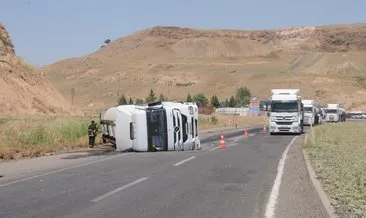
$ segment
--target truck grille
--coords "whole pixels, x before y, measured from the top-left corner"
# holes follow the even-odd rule
[[[276,122],[277,125],[292,125],[293,122]]]
[[[286,130],[286,132],[290,131],[290,128],[288,127],[278,127],[278,130],[281,131],[285,132]]]

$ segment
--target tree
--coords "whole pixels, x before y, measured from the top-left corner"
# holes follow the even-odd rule
[[[156,97],[154,92],[153,89],[151,89],[149,94],[145,101],[147,102],[145,103],[151,103],[156,101]]]
[[[236,90],[236,96],[235,94],[237,105],[241,106],[249,104],[250,100],[251,94],[250,90],[246,87],[241,87]]]
[[[74,100],[76,92],[76,88],[71,88],[71,92],[72,106],[74,104]]]
[[[129,100],[129,104],[132,105],[134,104],[133,100],[130,96]]]
[[[229,107],[236,107],[237,103],[237,101],[234,96],[231,96],[230,100],[229,101]]]
[[[230,102],[229,102],[228,98],[226,98],[225,103],[225,107],[229,107],[230,106]]]
[[[104,42],[106,44],[108,44],[112,41],[110,39],[106,39]]]
[[[127,100],[125,96],[122,94],[118,100],[118,104],[121,105],[126,105],[127,104]]]
[[[192,102],[193,100],[190,94],[188,94],[186,100],[188,102]]]
[[[167,97],[166,97],[161,93],[159,97],[159,101],[167,101],[168,100]]]
[[[141,99],[137,98],[135,101],[136,104],[139,105],[144,104],[144,101]]]
[[[220,103],[218,97],[215,95],[214,94],[211,98],[211,101],[210,102],[213,107],[218,108],[220,107]]]
[[[207,106],[208,102],[208,100],[203,93],[199,93],[194,96],[193,97],[193,101],[197,103],[198,104],[200,105],[198,106]]]

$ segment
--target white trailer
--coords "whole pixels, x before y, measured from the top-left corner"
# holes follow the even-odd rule
[[[198,109],[197,105],[193,103],[173,102],[159,102],[145,106],[126,105],[117,107],[116,114],[116,151],[123,151],[129,150],[140,151],[151,151],[192,150],[201,148],[198,131],[199,124],[198,119]]]
[[[269,131],[271,135],[278,133],[295,133],[299,134],[303,133],[303,122],[304,114],[303,105],[301,102],[301,96],[299,96],[299,89],[272,89],[271,109],[269,123]]]

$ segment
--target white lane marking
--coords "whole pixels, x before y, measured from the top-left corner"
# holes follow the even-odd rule
[[[257,135],[255,133],[251,133],[247,135],[250,137]]]
[[[135,185],[144,181],[150,178],[148,177],[143,177],[125,185],[111,191],[105,194],[91,200],[92,202],[96,202],[108,197],[119,192],[124,190],[125,189]]]
[[[289,150],[291,146],[294,142],[296,140],[297,136],[295,136],[288,145],[283,153],[278,165],[276,178],[275,178],[271,193],[267,204],[266,206],[265,217],[268,218],[273,218],[275,215],[275,205],[276,207],[277,199],[279,194],[279,190],[281,183],[282,176],[284,171],[285,161],[287,159],[287,155]]]
[[[195,156],[191,156],[193,157],[188,158],[174,164],[174,166],[178,166],[193,159],[197,157]]]
[[[0,183],[0,187],[8,186],[14,184],[33,179],[53,174],[71,169],[78,168],[84,166],[90,165],[104,161],[116,158],[121,156],[125,156],[132,153],[123,153],[115,156],[97,160],[73,166],[64,168],[46,173],[33,176],[17,180],[12,181],[7,183],[1,184]]]
[[[213,151],[219,149],[221,147],[215,147],[211,149],[208,151]]]

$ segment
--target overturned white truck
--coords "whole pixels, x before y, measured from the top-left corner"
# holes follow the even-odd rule
[[[179,102],[159,102],[146,105],[127,105],[119,106],[114,109],[109,109],[115,112],[115,119],[113,123],[105,126],[114,127],[114,131],[108,131],[114,135],[104,134],[104,130],[109,128],[103,128],[103,137],[113,142],[117,151],[125,151],[129,150],[140,151],[153,151],[184,150],[192,150],[201,149],[198,131],[199,122],[198,121],[198,108],[195,103]],[[102,126],[109,122],[101,119]]]
[[[272,89],[271,109],[269,123],[269,131],[271,135],[278,133],[294,133],[299,134],[303,133],[304,128],[303,123],[304,114],[303,105],[301,101],[301,96],[299,96],[299,89]]]

